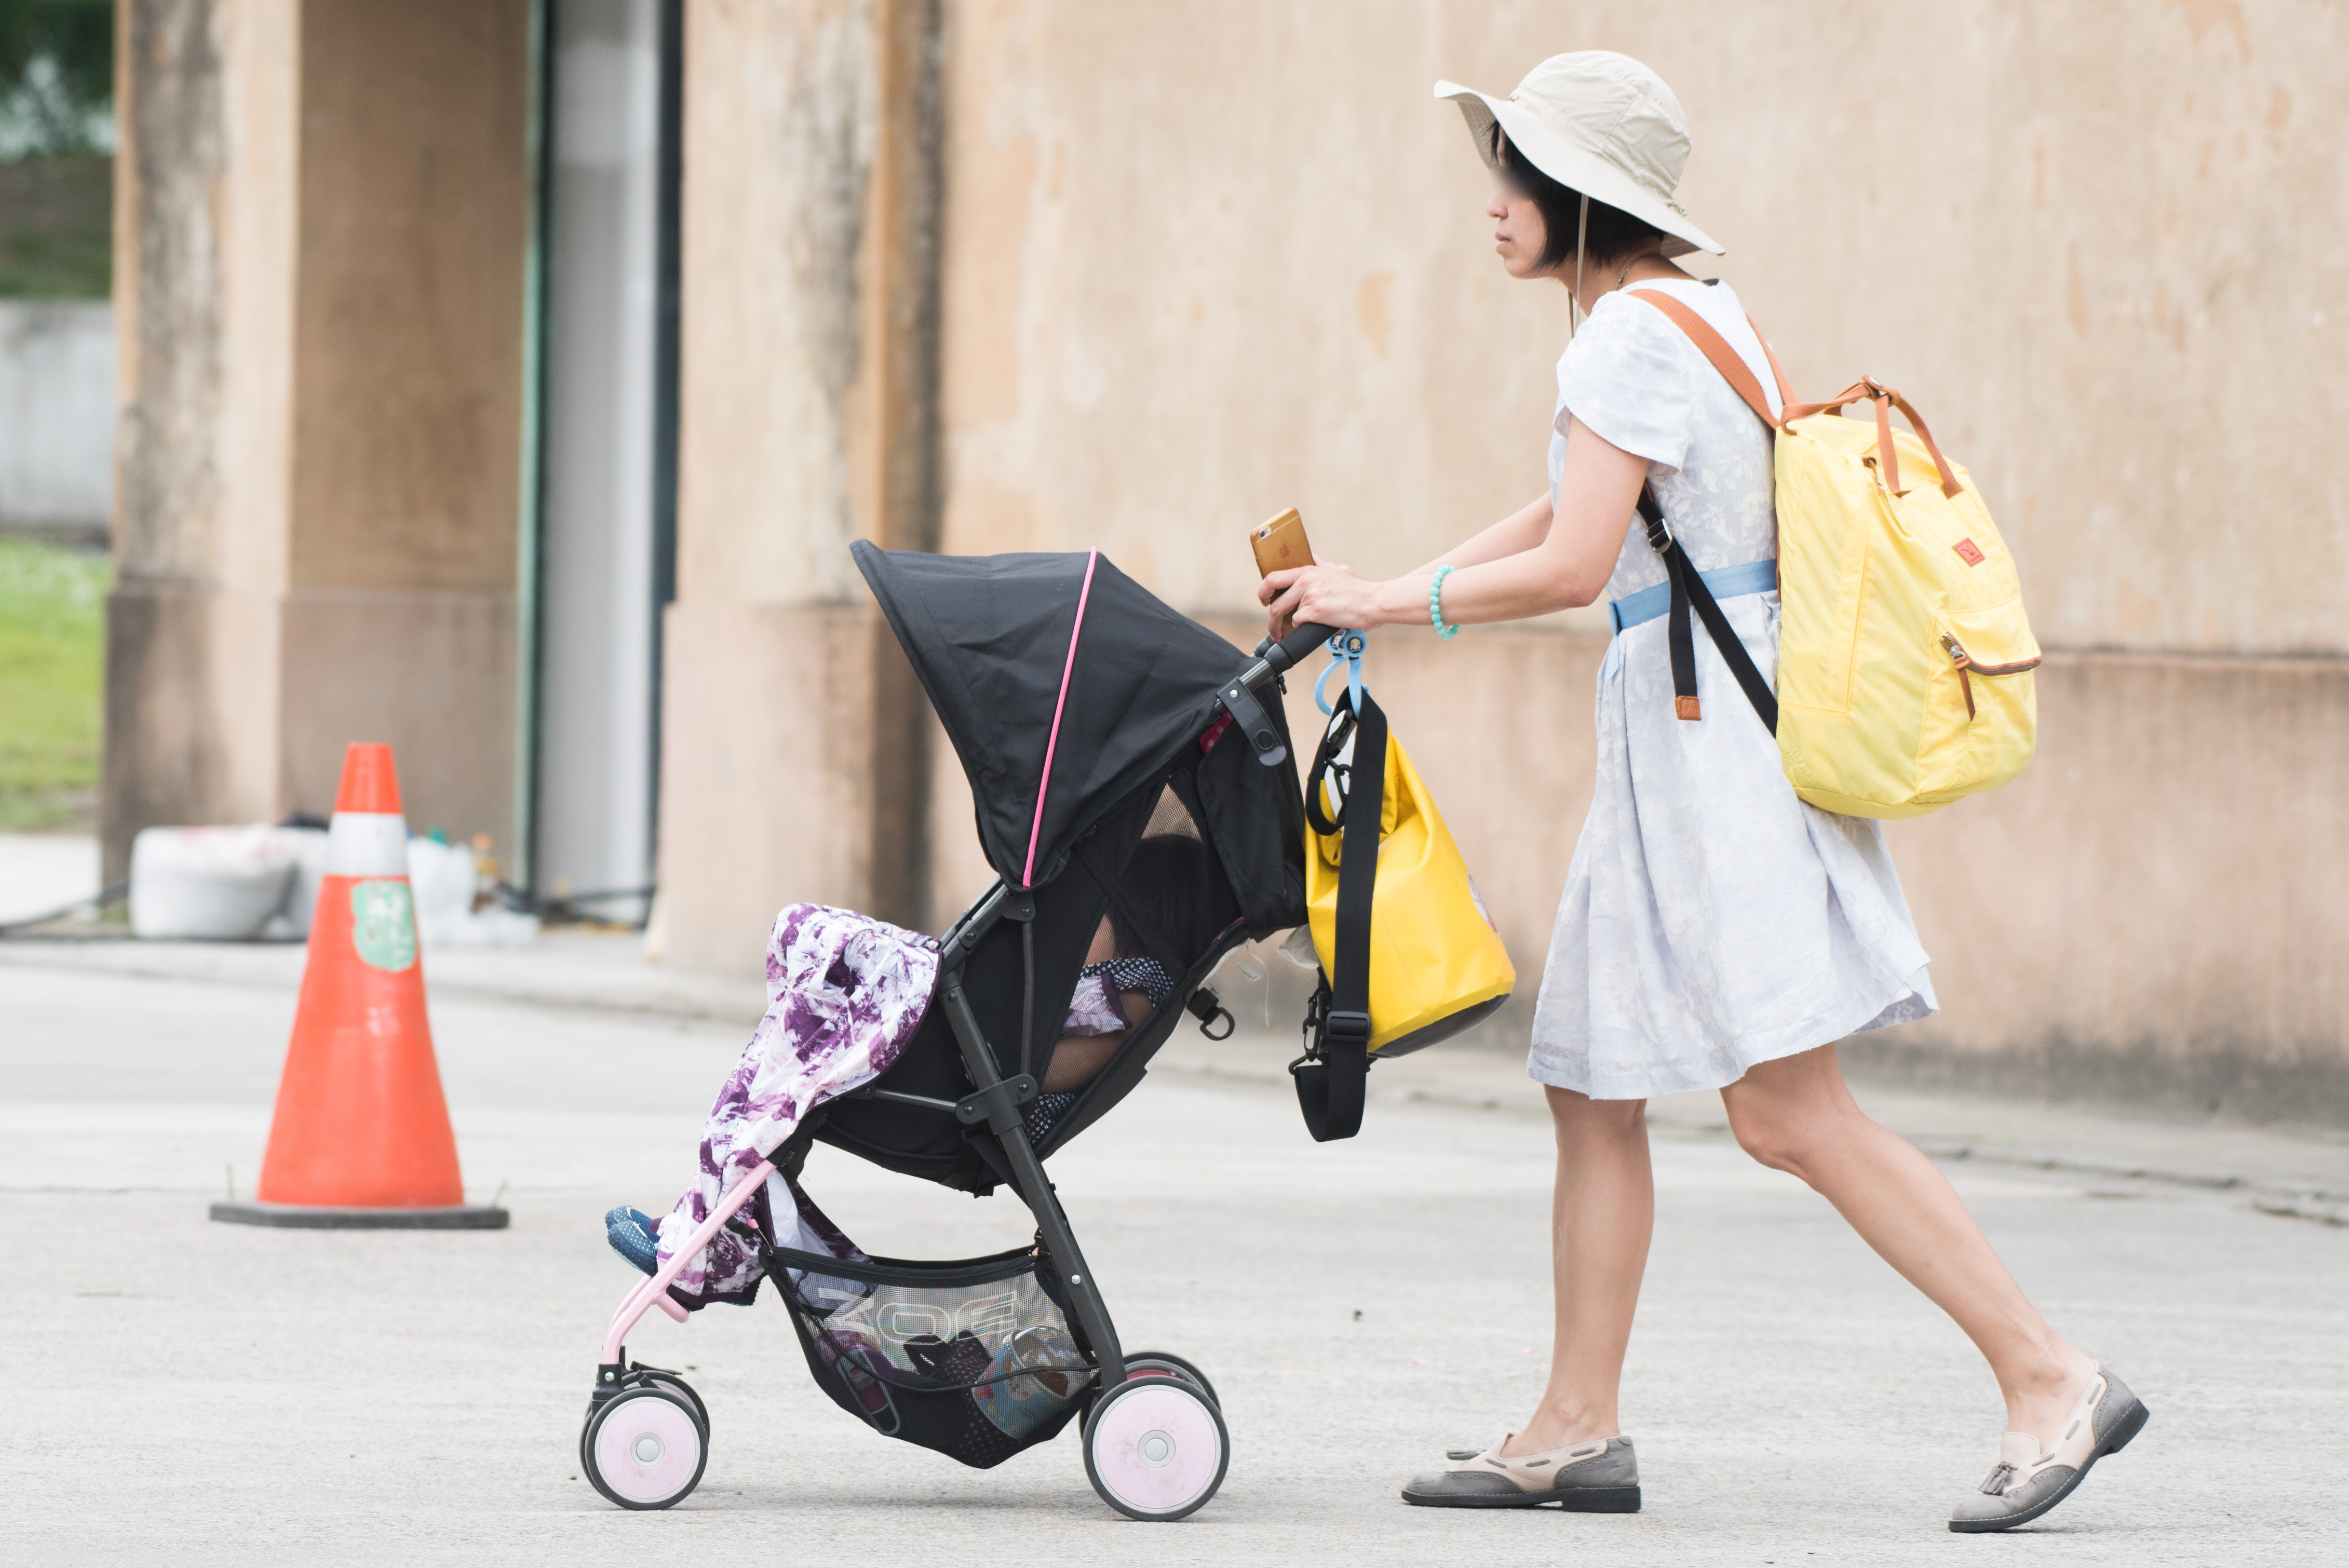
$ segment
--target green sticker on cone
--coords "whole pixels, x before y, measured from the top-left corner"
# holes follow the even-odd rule
[[[356,882],[350,889],[355,948],[363,962],[380,970],[396,973],[409,968],[416,961],[417,950],[412,889],[405,880],[382,879]]]

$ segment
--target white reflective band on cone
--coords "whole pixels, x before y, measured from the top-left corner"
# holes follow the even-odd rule
[[[407,877],[409,871],[406,850],[407,835],[402,814],[336,811],[331,820],[324,875],[360,877]]]

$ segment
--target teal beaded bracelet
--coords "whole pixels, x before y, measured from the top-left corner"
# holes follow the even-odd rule
[[[1460,630],[1458,625],[1447,624],[1443,618],[1441,601],[1442,585],[1445,577],[1455,569],[1446,563],[1437,568],[1431,583],[1429,603],[1431,624],[1441,638],[1449,639],[1455,637]]]

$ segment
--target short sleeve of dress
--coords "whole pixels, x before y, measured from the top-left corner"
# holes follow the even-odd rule
[[[1562,435],[1569,413],[1603,440],[1671,470],[1682,468],[1692,437],[1694,401],[1691,381],[1694,347],[1662,312],[1614,293],[1601,299],[1569,346],[1560,367],[1560,402],[1556,427]]]

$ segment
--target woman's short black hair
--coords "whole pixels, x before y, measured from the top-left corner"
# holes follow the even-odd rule
[[[1495,158],[1506,181],[1533,201],[1544,220],[1547,238],[1538,264],[1545,269],[1557,268],[1574,259],[1578,227],[1581,222],[1581,193],[1550,178],[1516,150],[1498,126],[1494,127]],[[1593,264],[1611,261],[1645,246],[1645,242],[1662,236],[1660,229],[1617,208],[1593,199],[1589,203],[1584,242],[1588,260]]]
[[[1129,861],[1122,890],[1148,930],[1139,932],[1115,900],[1109,912],[1114,943],[1121,956],[1158,955],[1181,969],[1195,962],[1239,913],[1237,902],[1211,850],[1199,839],[1185,833],[1158,833],[1141,839]],[[1152,937],[1172,945],[1174,951],[1161,954]]]

